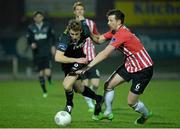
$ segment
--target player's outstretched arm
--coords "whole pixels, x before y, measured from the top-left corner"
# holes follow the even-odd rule
[[[80,70],[76,71],[76,74],[83,74],[91,68],[97,64],[101,62],[105,59],[109,57],[108,56],[112,53],[112,51],[116,48],[110,45],[109,45],[97,55],[87,66]]]
[[[90,34],[92,40],[97,44],[100,44],[106,41],[105,37],[102,35],[96,35],[92,33],[91,32],[91,36]]]
[[[107,47],[99,53],[98,54],[88,65],[87,67],[91,68],[92,67],[101,62],[109,56],[115,48],[113,46],[109,45]]]

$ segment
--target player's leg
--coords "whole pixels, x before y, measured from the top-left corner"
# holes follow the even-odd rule
[[[103,100],[103,97],[100,95],[98,95],[87,86],[79,85],[74,85],[76,86],[76,90],[77,92],[82,94],[82,95],[90,98],[95,100],[96,101],[96,105],[98,105],[98,106],[102,104]],[[101,111],[100,110],[99,112],[100,108],[97,109],[95,108],[94,114],[98,115]]]
[[[64,79],[63,84],[66,96],[66,109],[64,109],[70,113],[72,112],[73,104],[73,97],[74,93],[73,90],[73,86],[75,82],[78,77],[77,75],[75,76],[71,76],[67,75]]]
[[[94,67],[95,68],[90,69],[87,73],[87,77],[89,81],[89,85],[88,85],[96,94],[99,86],[100,79],[100,75],[99,70]],[[92,100],[93,99],[89,99],[89,104],[90,102],[91,106],[88,111],[90,112],[94,111],[94,104]]]
[[[94,68],[93,68],[89,70],[89,74],[88,78],[90,79],[90,83],[92,87],[92,89],[96,94],[99,86],[100,78],[100,73],[98,69]]]
[[[108,119],[111,120],[113,119],[112,109],[112,105],[114,97],[114,88],[125,81],[119,74],[115,73],[114,74],[113,73],[111,77],[110,75],[110,77],[105,83],[104,88],[105,92],[104,90],[105,107],[106,107],[103,115],[104,115],[103,117]]]
[[[52,86],[52,75],[51,66],[51,62],[48,58],[44,60],[44,63],[45,75],[47,78],[49,86]]]
[[[39,73],[39,80],[41,88],[43,92],[43,97],[46,98],[47,96],[47,90],[45,84],[44,71],[45,70],[40,70]]]
[[[136,112],[140,113],[142,116],[135,121],[136,124],[144,124],[151,114],[151,112],[149,112],[147,108],[143,102],[139,100],[140,95],[143,93],[148,84],[152,77],[153,72],[153,68],[151,67],[150,67],[132,75],[132,85],[130,90],[128,94],[128,105],[133,108]]]
[[[53,85],[52,84],[52,72],[50,68],[46,68],[45,71],[45,75],[47,78],[49,86]]]
[[[134,92],[129,91],[128,98],[128,105],[131,107],[137,112],[143,115],[141,116],[143,117],[138,118],[135,122],[135,124],[144,124],[145,122],[151,114],[148,110],[144,103],[143,102],[139,100],[139,96],[141,96],[133,93]]]
[[[93,112],[94,110],[94,104],[91,98],[84,96],[84,98],[88,106],[88,112]],[[82,79],[82,84],[81,85],[85,86],[89,86],[89,79]]]

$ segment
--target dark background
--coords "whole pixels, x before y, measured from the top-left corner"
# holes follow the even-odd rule
[[[25,35],[28,24],[32,21],[31,17],[26,15],[26,7],[25,0],[0,0],[0,17],[1,15],[0,24],[0,79],[4,79],[4,76],[9,76],[13,75],[12,78],[17,78],[21,75],[27,75],[30,79],[32,74],[33,69],[32,64],[32,57],[30,49],[27,46]],[[180,19],[180,2],[178,1],[159,0],[155,1],[151,1],[155,6],[157,2],[161,3],[161,5],[165,5],[164,10],[168,12],[173,13],[174,9],[177,16],[177,20],[170,24],[164,18],[161,23],[157,20],[158,24],[153,25],[146,22],[140,25],[130,24],[127,25],[142,41],[149,53],[153,59],[155,64],[155,73],[154,78],[159,79],[180,79]],[[94,5],[95,9],[95,16],[89,18],[94,20],[100,33],[103,33],[108,30],[107,21],[105,14],[110,9],[116,8],[116,2],[131,2],[138,5],[138,2],[149,2],[144,0],[140,1],[124,0],[96,0]],[[122,56],[118,52],[114,52],[110,58],[98,65],[103,75],[109,74],[114,70],[118,64],[122,64]],[[49,16],[47,11],[46,13],[48,18],[53,25],[55,29],[57,38],[60,33],[62,33],[66,26],[69,19],[73,17],[59,17]],[[144,16],[150,12],[153,15],[150,15],[149,20],[155,16],[155,11],[159,12],[158,16],[161,16],[161,11],[158,7],[151,6],[151,11],[149,5],[148,7],[144,6],[144,9],[147,13],[142,15]],[[59,64],[53,63],[53,70],[55,74],[60,75],[62,74]],[[106,44],[97,47],[97,53],[104,48]],[[177,8],[170,9],[172,8],[168,6],[174,3],[178,5],[173,5]],[[169,14],[162,14],[163,15],[172,16]],[[75,1],[72,1],[72,6]],[[85,1],[85,6],[88,6]]]

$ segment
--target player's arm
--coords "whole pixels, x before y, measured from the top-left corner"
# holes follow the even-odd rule
[[[105,59],[112,53],[115,48],[114,46],[110,45],[109,44],[106,48],[99,53],[98,54],[93,60],[93,61],[88,64],[89,69],[90,68],[101,62]]]
[[[83,63],[83,64],[87,63],[87,62],[86,58],[77,58],[67,57],[65,54],[66,49],[67,51],[68,45],[64,43],[59,43],[57,47],[57,49],[55,55],[55,60],[56,62],[65,63],[75,63],[75,62],[79,63]],[[65,40],[65,38],[63,38],[63,35],[60,40],[60,42],[66,41]]]
[[[81,63],[86,63],[86,61],[87,63],[86,58],[74,58],[68,57],[64,55],[64,52],[57,50],[56,51],[55,56],[55,60],[56,62],[65,63],[76,63],[74,62]]]
[[[105,40],[106,42],[106,39],[103,35],[95,34],[92,32],[90,30],[85,21],[86,20],[83,20],[81,21],[82,25],[84,34],[88,37],[86,38],[90,37],[95,43],[99,44],[104,42]]]
[[[100,44],[106,41],[106,38],[102,35],[96,35],[92,33],[91,34],[90,36],[91,38],[96,44]]]
[[[36,41],[35,41],[34,37],[34,33],[32,32],[30,27],[28,27],[28,30],[27,35],[26,35],[29,46],[33,49],[36,49],[37,47]]]
[[[104,50],[99,53],[98,54],[87,66],[80,70],[76,71],[76,74],[83,74],[91,68],[97,64],[101,62],[105,59],[108,58],[108,57],[112,52],[115,48],[114,46],[110,45],[108,45]]]

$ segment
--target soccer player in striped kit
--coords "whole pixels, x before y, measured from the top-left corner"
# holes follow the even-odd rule
[[[152,77],[153,73],[153,62],[151,58],[145,49],[143,45],[139,39],[124,25],[124,20],[125,16],[124,13],[119,10],[110,10],[107,12],[108,24],[110,28],[110,31],[98,37],[99,36],[94,36],[94,40],[95,40],[100,43],[101,43],[107,40],[110,40],[110,42],[105,49],[100,52],[94,59],[93,61],[89,63],[87,67],[82,71],[78,71],[75,73],[84,73],[84,72],[105,59],[115,50],[119,50],[123,53],[125,58],[124,63],[123,65],[118,67],[112,74],[109,78],[105,83],[104,88],[105,89],[104,94],[105,104],[106,108],[104,113],[102,114],[99,112],[99,115],[95,115],[91,118],[95,120],[100,120],[104,118],[111,120],[113,119],[112,106],[112,104],[114,96],[114,91],[115,87],[120,86],[124,82],[128,82],[132,79],[132,84],[127,98],[128,104],[133,110],[141,114],[142,116],[135,121],[135,124],[144,124],[146,121],[151,115],[152,114],[147,108],[143,102],[139,100],[140,95],[141,95],[147,86]],[[99,111],[102,111],[101,110],[101,105],[99,105]]]
[[[99,87],[100,75],[99,70],[95,67],[93,67],[93,68],[89,70],[81,76],[82,84],[83,85],[89,86],[95,93],[97,93],[98,85]],[[97,31],[96,24],[91,20],[84,17],[85,9],[85,5],[84,7],[83,3],[78,1],[74,3],[73,8],[76,20],[85,20],[87,25],[88,25],[90,32],[96,35],[99,35],[99,32]],[[93,42],[90,37],[86,39],[86,42],[83,49],[85,54],[88,61],[88,62],[92,61],[95,57],[96,55],[95,51],[95,47],[93,43]],[[93,112],[94,110],[94,104],[91,98],[85,97],[84,97],[88,105],[88,112]]]

